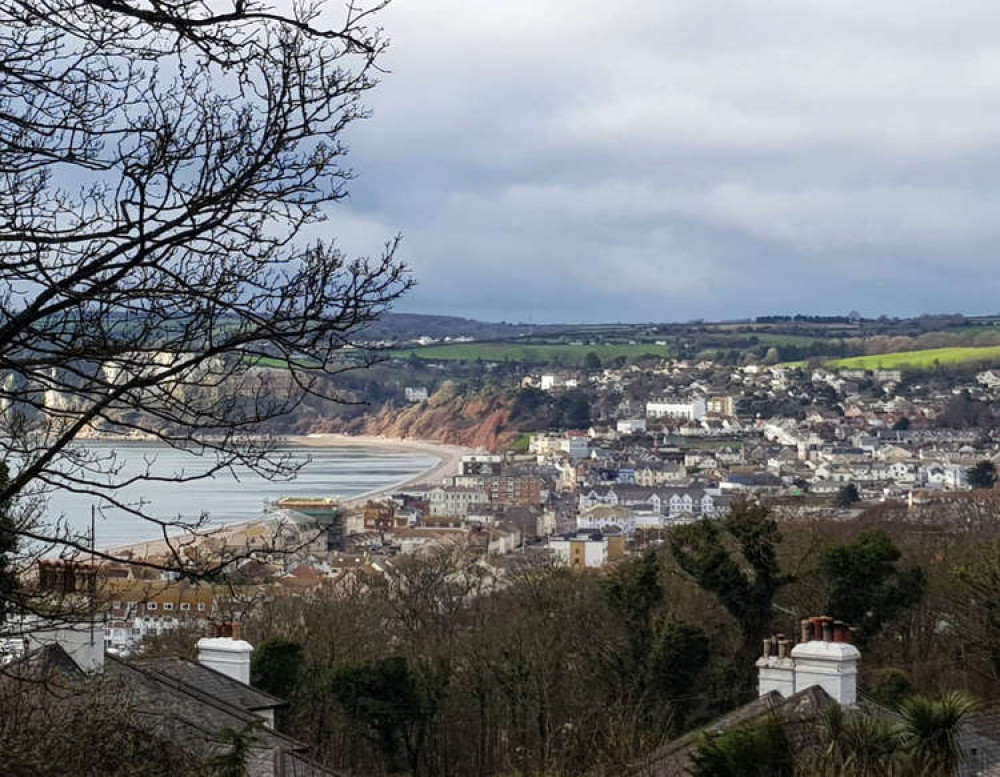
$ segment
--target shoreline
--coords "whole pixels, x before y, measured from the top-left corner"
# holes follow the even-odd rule
[[[418,474],[393,484],[358,495],[342,502],[345,507],[355,507],[369,500],[400,488],[424,482],[436,483],[458,472],[461,457],[477,452],[473,448],[424,440],[412,440],[379,436],[355,436],[337,433],[321,433],[285,438],[288,442],[301,445],[328,448],[359,446],[379,448],[395,451],[423,453],[438,460],[434,465]]]
[[[361,435],[356,436],[338,433],[314,433],[283,438],[282,443],[316,448],[359,447],[380,448],[386,450],[423,453],[438,460],[431,467],[403,480],[356,496],[339,503],[345,511],[355,510],[369,500],[378,498],[403,488],[425,483],[438,483],[458,472],[461,457],[475,452],[474,448],[424,440]],[[206,528],[196,532],[181,532],[170,536],[169,542],[162,538],[139,541],[104,549],[103,553],[117,557],[125,563],[131,558],[139,560],[169,555],[171,544],[175,549],[193,547],[210,538],[216,538],[226,535],[237,535],[258,529],[274,522],[274,518],[265,516]]]

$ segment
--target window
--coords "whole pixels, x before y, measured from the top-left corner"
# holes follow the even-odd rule
[[[198,603],[197,606],[197,610],[202,613],[205,609],[205,604],[203,603]]]
[[[184,602],[180,604],[180,610],[183,611],[189,611],[190,609],[190,603],[189,603]]]
[[[150,611],[154,611],[157,610],[157,603],[153,602],[147,602],[146,605],[146,609]]]
[[[164,603],[164,610],[167,611],[172,611],[174,608],[174,604],[171,602],[166,602],[168,603]]]
[[[112,608],[115,609],[119,609],[122,607],[122,603],[119,601],[113,601],[112,604]]]

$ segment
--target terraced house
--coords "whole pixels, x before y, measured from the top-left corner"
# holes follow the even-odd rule
[[[732,496],[721,493],[718,489],[698,487],[648,487],[624,485],[594,488],[579,493],[578,508],[583,511],[599,505],[621,506],[650,512],[654,515],[672,517],[691,515],[695,517],[719,517],[727,512],[732,501]]]

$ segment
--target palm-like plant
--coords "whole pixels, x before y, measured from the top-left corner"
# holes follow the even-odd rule
[[[902,720],[898,726],[900,743],[906,755],[907,768],[905,773],[914,777],[954,777],[964,757],[959,740],[960,728],[978,707],[976,700],[964,693],[956,691],[947,694],[938,701],[919,696],[912,697],[901,704],[899,710]]]
[[[821,721],[820,743],[822,748],[820,762],[822,772],[831,776],[844,777],[891,777],[899,773],[900,755],[900,739],[898,731],[891,723],[864,710],[845,711],[841,706],[833,706]]]

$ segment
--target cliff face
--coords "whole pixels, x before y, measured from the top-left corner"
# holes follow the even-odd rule
[[[518,434],[517,430],[509,428],[511,397],[502,395],[460,394],[452,387],[447,385],[425,402],[404,407],[384,407],[376,413],[346,422],[330,418],[322,430],[429,440],[491,450],[498,450],[511,442]]]

